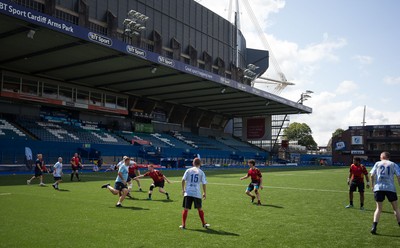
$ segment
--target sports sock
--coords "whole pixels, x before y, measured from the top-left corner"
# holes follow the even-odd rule
[[[78,180],[80,180],[79,177],[78,173],[75,174]]]
[[[378,222],[373,222],[372,228],[376,229]]]
[[[363,207],[365,205],[362,203],[360,203],[360,207]]]
[[[148,195],[148,198],[151,198],[152,194],[150,192]]]
[[[350,201],[350,205],[353,205],[353,201]]]
[[[201,220],[203,225],[207,223],[205,222],[204,218],[204,214],[203,210],[199,210],[199,212],[198,210],[199,216]]]
[[[182,225],[185,226],[186,225],[186,221],[188,214],[188,210],[186,209],[184,209],[182,213]]]
[[[74,173],[71,173],[71,182],[73,179]]]

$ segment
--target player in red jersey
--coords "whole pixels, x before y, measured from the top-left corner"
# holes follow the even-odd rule
[[[353,157],[353,163],[350,167],[349,173],[349,177],[347,179],[347,183],[350,187],[349,188],[349,197],[350,203],[345,207],[347,208],[351,208],[354,206],[353,203],[353,193],[358,187],[358,189],[360,196],[360,209],[364,211],[364,191],[365,187],[363,177],[365,176],[367,183],[367,188],[369,188],[369,183],[368,172],[365,167],[365,166],[361,164],[361,160],[359,157],[355,157],[354,159]]]
[[[135,163],[133,158],[130,158],[130,164],[128,168],[128,187],[128,191],[130,192],[132,188],[132,180],[134,180],[137,182],[139,189],[139,191],[143,191],[142,190],[140,183],[140,180],[138,179],[132,179],[140,175],[139,167],[138,166],[136,162]]]
[[[133,180],[137,180],[136,179],[149,176],[150,177],[153,179],[153,183],[151,184],[150,189],[148,193],[148,200],[151,200],[153,190],[155,187],[159,187],[159,192],[166,195],[168,200],[170,199],[169,196],[169,194],[165,191],[164,186],[166,180],[169,184],[171,182],[159,171],[154,169],[154,166],[150,164],[148,167],[148,172],[145,173],[145,174],[137,176],[138,177],[133,178]]]
[[[80,181],[79,174],[79,169],[83,168],[81,161],[81,159],[78,154],[79,153],[75,153],[73,157],[72,157],[70,161],[72,170],[71,177],[71,181],[73,181],[73,180],[74,173],[77,178],[79,182]]]
[[[240,180],[243,180],[248,178],[251,177],[251,182],[248,186],[245,193],[252,198],[252,203],[257,196],[257,205],[261,205],[259,190],[259,189],[263,189],[262,182],[262,176],[261,171],[257,168],[255,166],[255,162],[254,160],[250,160],[249,159],[248,164],[250,168],[246,176],[240,178]],[[255,193],[255,196],[250,192],[254,189]]]

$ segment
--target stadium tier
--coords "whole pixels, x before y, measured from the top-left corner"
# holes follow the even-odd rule
[[[9,139],[14,140],[12,139],[24,140],[31,139],[30,137],[6,120],[4,119],[0,119],[0,139]]]

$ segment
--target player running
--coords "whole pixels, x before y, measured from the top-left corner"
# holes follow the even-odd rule
[[[243,180],[248,178],[251,177],[251,183],[249,184],[245,193],[249,196],[251,197],[251,201],[254,202],[255,198],[257,198],[257,205],[261,205],[259,190],[259,189],[263,189],[262,182],[262,176],[261,171],[257,168],[255,166],[255,160],[250,160],[249,159],[248,164],[250,168],[246,176],[240,178],[240,180]],[[253,188],[255,192],[255,196],[250,192],[253,191]]]
[[[116,207],[122,207],[122,203],[128,193],[127,185],[128,173],[128,167],[130,163],[130,160],[127,156],[124,160],[124,164],[120,164],[118,171],[118,175],[115,181],[115,183],[114,188],[109,185],[111,184],[105,184],[100,188],[107,188],[112,194],[117,195],[117,194],[120,196],[118,201],[116,205]]]
[[[35,174],[31,179],[27,180],[27,184],[30,185],[32,180],[38,178],[40,179],[40,186],[45,186],[45,184],[43,182],[43,167],[44,163],[42,154],[37,154],[37,159],[35,163]]]
[[[134,180],[137,182],[139,189],[139,191],[143,191],[142,190],[140,183],[140,180],[138,179],[133,179],[140,175],[139,167],[138,167],[136,162],[135,162],[133,158],[130,158],[130,164],[128,168],[128,173],[129,171],[128,178],[128,191],[130,192],[132,189],[132,180]]]
[[[210,224],[207,224],[204,219],[204,213],[202,209],[202,199],[206,200],[206,186],[207,182],[205,174],[200,168],[201,164],[201,160],[198,158],[193,159],[193,167],[186,170],[182,178],[182,192],[184,197],[183,202],[183,207],[184,209],[182,213],[182,225],[178,227],[185,230],[186,226],[186,221],[188,214],[189,208],[190,210],[193,202],[194,206],[197,210],[202,223],[203,227],[206,228],[210,227]],[[200,184],[202,184],[203,194],[201,194],[201,189]]]
[[[159,192],[166,195],[168,201],[170,198],[168,192],[165,191],[164,186],[166,180],[169,184],[170,182],[160,171],[156,170],[152,164],[151,163],[148,167],[148,172],[142,175],[137,176],[132,180],[136,180],[139,178],[150,176],[153,180],[153,182],[150,187],[148,194],[148,200],[152,200],[152,196],[153,190],[155,187],[159,187]]]
[[[62,172],[62,157],[59,157],[58,160],[58,162],[54,164],[53,169],[53,175],[55,183],[53,184],[52,185],[54,189],[58,190],[59,188],[58,184],[62,182],[62,177],[63,173]]]

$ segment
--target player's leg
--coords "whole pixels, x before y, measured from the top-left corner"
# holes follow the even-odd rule
[[[135,180],[137,183],[139,190],[140,191],[142,191],[141,184],[140,185],[140,180],[139,179],[135,179]]]
[[[43,182],[43,175],[41,175],[39,176],[40,180],[40,186],[44,186],[45,184]]]
[[[358,189],[360,196],[360,210],[364,210],[364,193],[365,187],[364,183],[359,183],[358,185]]]
[[[194,198],[194,205],[195,207],[198,211],[199,216],[202,223],[202,226],[205,228],[211,227],[210,226],[205,220],[204,215],[204,211],[202,209],[202,199],[200,198]]]
[[[250,183],[247,188],[245,192],[248,196],[250,196],[252,200],[250,201],[254,202],[255,197],[256,198],[252,193],[251,195],[251,191],[254,189],[254,185]]]
[[[125,187],[121,189],[120,194],[119,201],[118,201],[116,206],[119,207],[123,206],[122,205],[122,203],[128,193],[128,189],[126,187],[125,185]]]
[[[32,176],[31,178],[27,180],[27,184],[30,185],[32,180],[36,178],[36,176]]]
[[[259,185],[256,185],[254,191],[255,189],[255,193],[257,200],[257,205],[261,205],[260,195],[259,190]]]
[[[75,175],[78,180],[79,181],[80,181],[79,174],[79,170],[76,170],[75,173]]]
[[[182,208],[183,206],[184,210],[182,212],[182,225],[178,228],[185,229],[186,227],[186,222],[189,210],[190,208],[191,210],[192,201],[190,197],[186,196],[185,196],[183,200]]]
[[[349,205],[346,206],[346,208],[351,208],[355,205],[353,205],[353,201],[354,191],[356,190],[356,186],[355,183],[351,182],[349,190]]]
[[[161,186],[159,186],[159,192],[166,195],[167,197],[167,199],[169,199],[169,195],[167,191]]]
[[[152,185],[151,183],[148,194],[148,198],[146,199],[151,200],[152,199],[152,195],[154,187],[155,187],[154,182]]]
[[[396,219],[400,227],[400,212],[398,206],[398,201],[397,194],[394,192],[389,192],[388,199],[390,202],[392,206],[394,213]]]
[[[374,191],[374,196],[376,203],[376,209],[374,213],[373,222],[372,228],[371,229],[371,233],[376,235],[377,225],[379,221],[382,210],[383,205],[383,201],[385,198],[385,193],[382,191],[376,191],[375,193]]]

